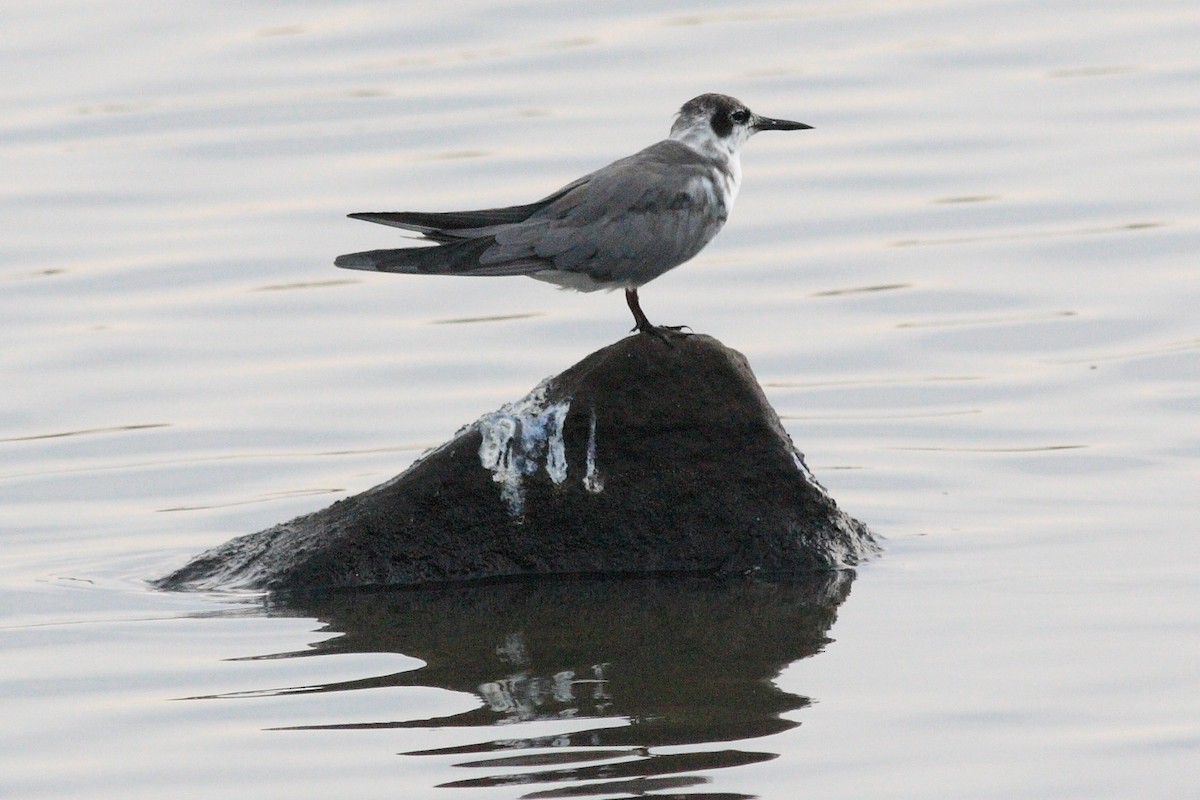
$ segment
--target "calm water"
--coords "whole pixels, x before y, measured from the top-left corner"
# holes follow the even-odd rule
[[[1200,798],[1200,269],[1200,10],[1194,2],[626,3],[580,4],[23,2],[0,11],[0,176],[0,793],[5,797],[622,797],[635,796]],[[154,593],[144,584],[203,549],[359,492],[401,471],[427,447],[623,334],[631,323],[619,295],[571,295],[525,279],[463,281],[366,275],[333,269],[335,254],[392,245],[396,233],[343,218],[347,211],[456,208],[527,201],[664,135],[679,104],[705,90],[733,93],[762,113],[809,122],[814,131],[757,136],[743,154],[745,185],[729,226],[701,256],[641,292],[652,320],[693,325],[745,353],[812,468],[841,505],[887,539],[886,556],[857,572],[781,585],[714,585],[702,581],[521,584],[269,604],[256,597]]]

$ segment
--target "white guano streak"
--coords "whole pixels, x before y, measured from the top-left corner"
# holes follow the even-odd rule
[[[567,470],[563,427],[570,405],[570,399],[547,405],[546,396],[549,381],[544,381],[526,397],[480,418],[475,424],[481,435],[479,454],[481,465],[493,473],[493,480],[500,485],[501,496],[512,516],[523,516],[525,499],[524,478],[543,468],[554,483],[559,484],[566,480]]]
[[[596,465],[596,418],[594,409],[592,409],[590,417],[589,437],[586,454],[585,474],[583,480],[583,484],[586,490],[594,494],[603,491],[604,481]]]

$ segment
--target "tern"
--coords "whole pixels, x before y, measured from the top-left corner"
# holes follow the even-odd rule
[[[637,330],[664,338],[684,326],[652,326],[639,305],[638,288],[698,254],[714,237],[726,221],[741,184],[740,147],[759,131],[810,129],[811,125],[757,115],[737,98],[709,92],[684,103],[666,139],[575,180],[535,203],[501,208],[445,213],[409,212],[352,213],[349,217],[415,231],[436,245],[358,252],[337,257],[337,267],[395,273],[471,276],[526,276],[582,292],[623,289]]]

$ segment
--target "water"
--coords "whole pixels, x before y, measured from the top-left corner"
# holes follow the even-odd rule
[[[887,3],[503,5],[20,3],[5,5],[0,130],[0,376],[0,791],[7,797],[211,795],[405,797],[736,796],[1194,797],[1200,742],[1199,283],[1200,11],[1191,3]],[[757,136],[744,151],[745,184],[729,226],[701,256],[641,292],[651,320],[692,325],[745,353],[813,470],[842,506],[887,539],[886,556],[831,585],[561,584],[373,595],[324,604],[268,604],[250,596],[156,594],[144,585],[206,547],[325,505],[397,474],[426,448],[623,334],[630,322],[619,296],[563,294],[532,280],[465,281],[377,276],[334,270],[334,255],[393,244],[394,232],[343,218],[350,211],[459,208],[524,202],[665,135],[673,109],[701,91],[731,92],[764,114],[805,121],[815,130]]]

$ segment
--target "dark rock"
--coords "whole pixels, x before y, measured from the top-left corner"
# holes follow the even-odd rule
[[[789,573],[854,565],[877,548],[867,528],[842,512],[809,473],[742,356],[707,336],[676,337],[669,344],[647,335],[634,335],[603,349],[535,388],[527,397],[481,418],[392,480],[320,511],[220,545],[157,583],[167,589],[212,588],[301,589],[418,584],[536,574],[686,572],[729,573]]]

